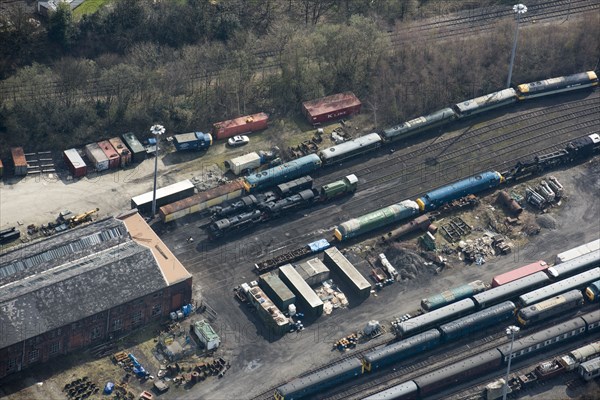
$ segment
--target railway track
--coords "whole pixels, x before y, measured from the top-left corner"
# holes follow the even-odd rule
[[[387,34],[393,48],[406,41],[413,40],[417,37],[421,40],[432,40],[443,39],[468,33],[475,34],[493,29],[495,22],[513,14],[510,8],[503,9],[498,8],[488,9],[483,8],[460,12],[451,17],[429,21],[419,21],[406,28],[400,28]],[[563,16],[579,14],[600,9],[600,0],[554,0],[552,1],[542,1],[528,6],[528,14],[521,19],[521,23],[532,24],[536,21],[546,20]],[[64,95],[67,87],[59,81],[52,81],[33,87],[25,88],[5,82],[0,82],[0,97],[13,101],[43,97],[55,98]],[[115,84],[109,84],[100,78],[93,78],[81,86],[86,89],[76,91],[78,96],[89,98],[98,98],[115,96],[124,91],[137,91],[146,83],[129,80]],[[280,67],[280,63],[276,59],[279,51],[271,49],[255,49],[253,53],[257,59],[250,67],[255,72],[262,70],[271,73]],[[187,86],[194,87],[224,76],[221,71],[225,62],[210,69],[197,69],[187,74],[182,80]]]

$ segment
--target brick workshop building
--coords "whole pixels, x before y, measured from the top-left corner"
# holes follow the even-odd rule
[[[167,317],[169,313],[192,301],[192,276],[136,212],[115,218],[107,218],[79,228],[72,229],[0,256],[0,378],[63,354],[118,337],[149,322]]]

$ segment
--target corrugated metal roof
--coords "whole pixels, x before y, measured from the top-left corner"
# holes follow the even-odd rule
[[[85,162],[83,160],[79,154],[79,152],[74,148],[66,150],[65,149],[64,153],[66,156],[71,162],[73,166],[78,167],[86,166]]]
[[[157,189],[156,194],[156,199],[168,196],[172,194],[191,189],[195,188],[194,184],[190,180],[186,180],[178,182],[174,184],[161,188]],[[153,200],[153,192],[151,191],[134,197],[133,196],[132,201],[137,205],[145,204]]]
[[[339,270],[347,276],[347,278],[353,282],[357,289],[362,290],[370,289],[371,285],[364,277],[346,258],[335,246],[326,250],[325,251],[325,256],[330,258],[339,268]]]
[[[160,207],[160,211],[164,216],[193,206],[197,204],[200,204],[208,200],[216,198],[228,193],[243,189],[243,184],[239,179],[234,181],[205,191],[167,205]]]
[[[304,102],[303,105],[304,109],[312,116],[333,112],[344,108],[361,105],[360,100],[351,92],[343,92],[345,93],[340,93],[314,100]]]
[[[319,307],[323,305],[323,303],[313,290],[310,287],[302,278],[300,275],[290,263],[279,268],[280,272],[285,275],[290,282],[298,292],[311,307],[315,308]]]

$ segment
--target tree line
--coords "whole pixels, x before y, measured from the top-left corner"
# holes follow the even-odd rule
[[[356,11],[370,2],[356,1],[256,1],[242,13],[242,2],[227,2],[227,12],[207,16],[200,11],[213,6],[211,2],[196,0],[150,4],[143,0],[123,1],[117,0],[112,7],[80,22],[77,29],[77,48],[48,63],[39,62],[19,68],[0,84],[0,148],[21,144],[29,151],[46,149],[59,150],[129,131],[144,133],[156,120],[162,122],[171,133],[206,129],[212,122],[263,110],[279,117],[298,114],[303,101],[346,90],[354,91],[363,102],[365,111],[373,114],[373,120],[379,128],[424,114],[452,103],[502,88],[505,82],[515,22],[509,19],[499,22],[491,32],[476,37],[454,38],[443,41],[411,42],[393,45],[380,18]],[[597,14],[573,23],[522,27],[513,77],[516,83],[592,69],[599,58],[600,50],[594,38],[600,33]],[[160,18],[185,17],[192,4],[200,15],[211,20],[193,31],[158,32],[169,23],[152,19],[150,10],[168,5],[183,14],[167,12]],[[75,38],[73,31],[55,28],[58,38]],[[296,13],[296,19],[281,18],[282,10]],[[101,20],[116,10],[119,17],[110,22]],[[185,23],[171,29],[193,29]],[[76,45],[72,43],[54,44],[60,48]],[[235,29],[223,28],[234,21]],[[88,43],[90,48],[80,49],[81,43]],[[381,2],[407,4],[412,2]]]

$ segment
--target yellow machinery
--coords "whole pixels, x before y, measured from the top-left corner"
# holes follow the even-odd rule
[[[90,221],[93,215],[99,211],[99,208],[96,208],[96,209],[88,211],[84,213],[75,216],[70,219],[69,222],[70,227],[74,227],[83,223],[86,222]]]

